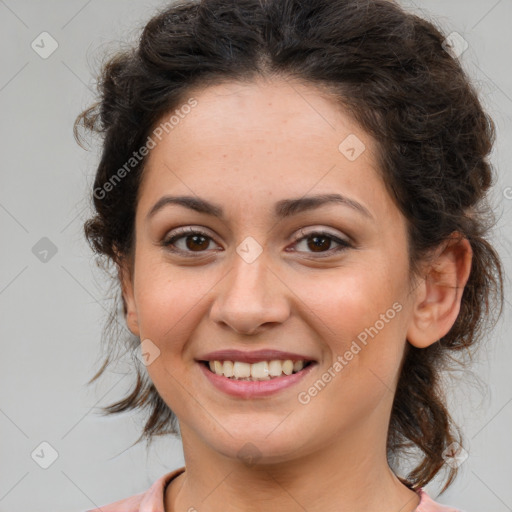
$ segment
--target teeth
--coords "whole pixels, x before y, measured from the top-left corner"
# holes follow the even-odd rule
[[[239,380],[267,380],[284,375],[290,375],[304,369],[305,361],[301,360],[297,361],[287,360],[272,360],[270,361],[262,361],[250,364],[250,363],[235,361],[209,361],[209,366],[210,370],[218,375],[222,375],[229,378],[233,378]]]
[[[243,362],[237,362],[239,361],[233,363],[233,371],[234,377],[239,378],[247,378],[251,376],[251,364]]]
[[[282,364],[280,360],[271,360],[269,364],[269,372],[271,376],[280,376],[283,370],[282,368]]]
[[[282,367],[283,371],[286,375],[291,375],[293,371],[293,361],[289,360],[287,360],[282,363]]]
[[[223,373],[225,377],[231,377],[234,375],[234,371],[233,366],[234,368],[233,362],[229,361],[224,361],[222,369],[222,373]]]
[[[251,364],[250,367],[250,376],[256,379],[262,379],[269,380],[269,365],[265,360],[260,362]]]

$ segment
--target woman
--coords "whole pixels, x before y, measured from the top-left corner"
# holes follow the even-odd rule
[[[148,491],[100,508],[103,512],[279,510],[336,511],[454,511],[435,502],[422,488],[443,470],[449,487],[465,454],[461,436],[446,407],[440,376],[454,355],[475,345],[494,299],[501,305],[502,276],[499,257],[488,241],[484,200],[494,178],[487,157],[494,141],[494,126],[440,30],[386,0],[266,0],[176,2],[147,22],[137,48],[115,55],[101,71],[99,102],[80,115],[76,123],[103,135],[103,151],[93,189],[95,214],[84,227],[92,248],[116,269],[137,377],[136,387],[128,397],[106,408],[110,414],[140,407],[151,410],[141,438],[172,433],[181,435],[186,465],[161,477]],[[420,458],[407,476],[398,476],[412,448]],[[92,379],[100,377],[110,359]]]

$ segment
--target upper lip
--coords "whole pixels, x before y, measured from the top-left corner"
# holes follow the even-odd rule
[[[243,351],[232,349],[224,349],[204,354],[196,359],[199,361],[211,361],[215,360],[220,361],[237,361],[250,363],[254,363],[262,361],[281,360],[291,360],[295,361],[299,360],[310,361],[315,361],[314,359],[308,356],[295,353],[281,351],[270,349],[264,349],[253,351]]]

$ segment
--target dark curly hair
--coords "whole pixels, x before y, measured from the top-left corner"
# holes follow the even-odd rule
[[[495,178],[488,157],[495,139],[495,124],[482,107],[478,95],[456,56],[447,50],[442,29],[386,0],[180,0],[159,11],[144,27],[137,45],[116,53],[101,68],[98,83],[99,100],[76,118],[74,132],[80,144],[80,127],[100,135],[103,144],[92,195],[94,214],[84,225],[86,238],[97,255],[97,262],[112,278],[111,285],[116,291],[116,308],[103,331],[110,348],[101,368],[89,382],[95,381],[111,362],[120,339],[132,351],[141,342],[123,326],[126,307],[119,284],[119,274],[108,272],[133,254],[135,213],[145,157],[113,187],[105,186],[146,141],[158,121],[181,105],[191,90],[231,81],[250,81],[258,77],[296,78],[327,93],[377,141],[379,166],[386,187],[407,222],[411,276],[418,271],[420,261],[455,232],[469,240],[473,253],[471,272],[461,300],[460,312],[449,333],[430,346],[420,350],[407,342],[389,424],[387,448],[389,464],[401,463],[410,449],[421,458],[402,483],[415,490],[431,481],[444,465],[443,451],[456,439],[462,446],[462,437],[448,411],[440,380],[443,371],[452,369],[451,361],[466,366],[462,356],[477,344],[495,312],[499,318],[503,305],[503,281],[500,257],[487,239],[495,219],[486,195]],[[134,357],[137,379],[132,392],[123,399],[102,409],[107,415],[133,409],[150,409],[141,437],[150,441],[154,435],[179,434],[176,416],[163,401],[142,366]],[[454,480],[458,469],[450,468],[445,490]]]

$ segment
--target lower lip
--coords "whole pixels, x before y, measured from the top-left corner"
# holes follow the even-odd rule
[[[229,395],[242,398],[264,397],[269,396],[279,391],[290,387],[302,380],[307,375],[311,372],[317,363],[312,363],[299,372],[287,376],[279,377],[263,381],[246,381],[231,379],[217,374],[211,371],[202,363],[198,363],[207,379],[218,389]]]

